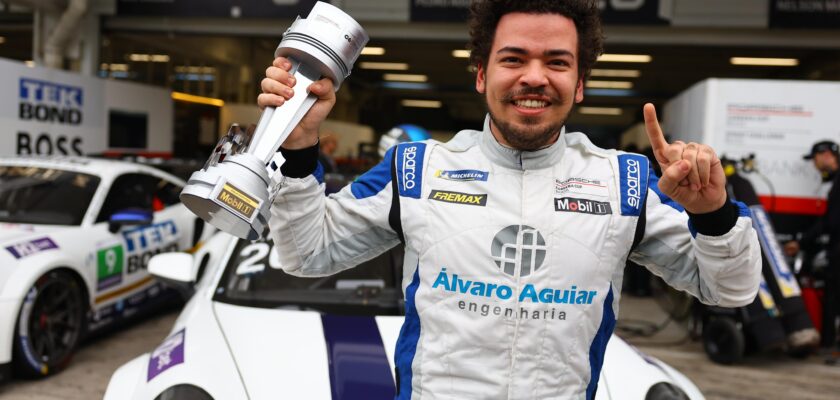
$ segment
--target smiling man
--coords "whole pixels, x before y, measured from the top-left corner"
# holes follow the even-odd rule
[[[315,93],[319,100],[280,149],[287,161],[280,169],[285,178],[272,206],[271,230],[284,271],[298,276],[321,276],[350,268],[399,244],[404,245],[403,282],[406,318],[394,353],[398,399],[521,399],[594,398],[606,346],[615,326],[624,267],[627,257],[709,305],[740,306],[750,303],[757,293],[760,271],[760,252],[746,207],[728,201],[721,164],[711,147],[695,143],[666,143],[651,104],[644,108],[649,138],[664,177],[658,179],[645,156],[597,148],[580,132],[565,132],[565,122],[574,105],[584,100],[584,82],[602,49],[603,38],[596,1],[485,0],[471,5],[470,34],[471,60],[477,68],[476,91],[485,97],[488,113],[482,130],[464,130],[447,143],[432,141],[402,143],[390,149],[382,162],[340,192],[326,198],[317,166],[317,131],[336,100],[331,82],[323,79],[306,88],[295,87],[287,60],[278,57],[267,71],[258,101],[261,106],[280,106],[297,91]]]

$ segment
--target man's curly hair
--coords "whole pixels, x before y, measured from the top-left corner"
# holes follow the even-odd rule
[[[578,70],[580,78],[587,79],[598,56],[603,53],[603,46],[604,38],[599,10],[597,4],[597,0],[474,0],[470,7],[469,27],[470,31],[470,39],[468,46],[470,52],[470,61],[473,66],[482,65],[486,67],[498,23],[502,16],[509,13],[516,12],[539,14],[549,13],[562,15],[572,20],[576,27],[578,35]]]

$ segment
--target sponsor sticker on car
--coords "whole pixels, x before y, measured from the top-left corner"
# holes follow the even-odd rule
[[[19,243],[6,247],[6,250],[16,258],[21,259],[46,250],[55,249],[59,248],[57,244],[47,237],[35,239],[28,241]]]
[[[152,352],[149,361],[147,373],[147,382],[151,380],[171,367],[184,363],[185,328],[178,332],[168,338]]]
[[[96,258],[97,260],[97,290],[101,291],[119,284],[123,281],[124,257],[123,246],[118,244],[114,246],[98,250]]]

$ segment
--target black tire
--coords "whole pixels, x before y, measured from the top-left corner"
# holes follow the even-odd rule
[[[54,269],[40,277],[26,295],[19,312],[14,334],[13,353],[13,365],[16,373],[23,377],[36,378],[51,375],[65,368],[69,363],[82,337],[85,326],[86,303],[82,286],[69,272]]]
[[[733,319],[724,317],[711,318],[703,329],[703,341],[704,349],[711,360],[717,363],[729,365],[739,362],[743,357],[745,349],[745,339],[741,330]]]

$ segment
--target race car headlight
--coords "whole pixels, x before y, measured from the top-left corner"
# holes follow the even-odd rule
[[[661,382],[652,386],[647,393],[644,400],[689,400],[688,395],[676,385],[666,382]]]
[[[155,400],[215,400],[207,392],[197,386],[186,384],[180,384],[168,388],[155,397]]]

